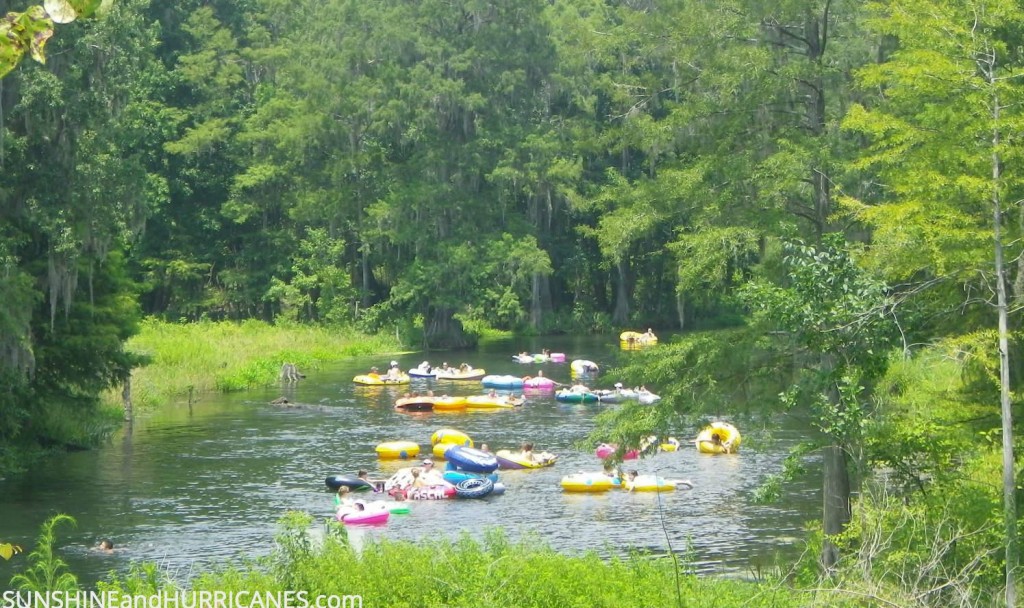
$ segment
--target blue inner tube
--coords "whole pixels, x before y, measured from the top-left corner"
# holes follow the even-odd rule
[[[476,478],[474,479],[467,479],[458,483],[455,487],[456,495],[461,498],[482,498],[491,493],[494,489],[494,482],[486,478]]]
[[[449,484],[456,485],[461,482],[470,479],[477,479],[485,476],[484,475],[482,474],[456,470],[446,470],[443,475],[443,477]],[[498,475],[495,473],[485,475],[489,479],[493,482],[498,482]]]
[[[445,451],[445,459],[456,466],[460,470],[483,474],[491,473],[498,468],[497,458],[493,454],[476,449],[463,446],[454,446]]]
[[[524,380],[520,377],[508,375],[488,375],[481,379],[482,386],[490,388],[518,388],[524,386]]]
[[[347,486],[353,491],[370,491],[374,490],[374,486],[370,483],[353,475],[341,474],[328,476],[324,481],[327,487],[335,491],[342,486]]]

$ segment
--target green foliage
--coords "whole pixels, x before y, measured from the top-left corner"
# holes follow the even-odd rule
[[[842,442],[859,440],[864,419],[865,392],[884,371],[887,361],[887,345],[895,331],[889,318],[891,306],[884,286],[859,268],[846,250],[841,235],[828,235],[821,247],[814,247],[798,241],[786,244],[788,283],[782,287],[755,281],[740,294],[755,312],[755,318],[767,329],[780,329],[798,346],[821,360],[805,365],[801,380],[793,384],[782,396],[783,402],[793,405],[802,402],[816,408],[820,427],[828,435]]]
[[[754,504],[769,504],[777,501],[782,497],[783,485],[806,473],[805,461],[808,454],[812,452],[816,447],[814,443],[805,442],[794,447],[784,460],[780,471],[767,476],[753,493],[752,497]]]
[[[78,590],[77,577],[67,569],[67,563],[56,554],[54,546],[57,540],[57,528],[62,524],[75,525],[75,521],[70,515],[58,514],[51,517],[42,524],[40,534],[37,539],[36,546],[28,555],[29,564],[26,570],[12,577],[9,584],[12,589],[30,592],[73,592]]]
[[[274,384],[277,380],[283,363],[294,363],[300,371],[319,369],[327,363],[354,356],[398,351],[400,346],[387,335],[367,336],[352,329],[339,326],[272,325],[257,321],[240,323],[210,322],[191,324],[172,324],[149,318],[143,323],[139,334],[129,341],[128,348],[135,354],[149,358],[149,364],[134,371],[132,385],[134,403],[141,408],[150,408],[192,394],[198,395],[211,390],[233,391]],[[107,400],[116,404],[121,395],[110,394]]]
[[[994,547],[998,545],[999,526],[998,497],[995,492],[986,493],[985,499],[991,509],[989,521],[972,521],[957,496],[910,502],[878,492],[868,492],[858,501],[851,524],[839,540],[848,562],[835,579],[826,582],[826,588],[837,594],[856,594],[874,598],[878,604],[905,606],[938,607],[953,605],[970,606],[992,605],[1000,585],[1001,564]]]
[[[962,456],[976,448],[979,432],[995,425],[998,418],[992,413],[986,417],[987,409],[972,399],[969,389],[971,362],[956,355],[966,350],[950,345],[936,345],[911,358],[894,361],[877,388],[875,414],[869,422],[865,434],[865,448],[868,461],[874,469],[886,470],[889,483],[903,492],[942,493],[945,486],[963,475],[961,468]]]
[[[570,556],[557,553],[535,537],[512,543],[500,531],[488,530],[480,542],[465,536],[456,541],[441,540],[418,543],[381,540],[356,551],[342,538],[329,533],[319,544],[310,542],[309,527],[313,520],[307,515],[292,512],[285,517],[276,552],[268,564],[204,573],[191,583],[192,590],[304,591],[310,594],[360,595],[364,605],[437,607],[459,605],[490,606],[566,606],[571,607],[616,606],[689,605],[690,599],[710,597],[731,604],[758,608],[799,606],[798,595],[781,587],[676,573],[673,559],[658,559],[640,552],[627,558],[602,559],[595,554]],[[123,589],[134,583],[135,574],[115,582]]]
[[[313,228],[302,241],[292,261],[291,276],[287,282],[275,277],[266,296],[268,300],[276,301],[284,318],[296,321],[322,321],[333,324],[351,322],[355,315],[356,291],[352,288],[347,269],[338,266],[346,247],[343,240],[330,237],[326,230]]]

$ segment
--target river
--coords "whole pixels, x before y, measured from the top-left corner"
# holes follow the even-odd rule
[[[385,476],[403,464],[378,461],[373,448],[380,442],[399,439],[418,442],[428,454],[431,434],[439,428],[457,428],[494,449],[515,448],[525,439],[560,456],[554,468],[499,472],[507,492],[481,500],[416,501],[410,515],[395,515],[384,528],[352,528],[353,542],[364,543],[375,537],[415,540],[469,534],[479,538],[486,529],[500,526],[514,539],[534,534],[561,552],[622,553],[627,547],[684,554],[697,572],[744,575],[800,553],[805,522],[821,516],[816,474],[787,486],[778,504],[754,505],[749,496],[807,432],[805,423],[775,416],[767,422],[746,421],[744,449],[736,455],[712,456],[697,454],[691,440],[699,428],[673,429],[684,448],[625,464],[642,472],[693,480],[694,490],[660,493],[567,494],[558,482],[568,472],[601,470],[593,450],[577,451],[572,446],[590,430],[603,406],[557,403],[552,396],[532,396],[522,408],[490,412],[403,414],[392,410],[394,398],[409,388],[355,386],[350,379],[375,364],[384,369],[391,357],[355,358],[309,375],[290,390],[277,387],[237,394],[208,394],[191,407],[181,404],[143,415],[101,448],[48,459],[26,474],[0,481],[0,540],[31,548],[42,522],[57,511],[74,516],[79,525],[60,530],[61,555],[88,585],[112,570],[124,571],[131,562],[156,561],[171,578],[184,579],[215,564],[269,553],[278,518],[289,509],[314,514],[319,528],[332,511],[332,495],[323,484],[326,475],[368,469],[373,477]],[[615,337],[519,339],[485,344],[477,351],[396,356],[404,370],[429,357],[437,365],[445,357],[455,366],[463,360],[496,374],[535,375],[539,369],[560,383],[570,381],[569,360],[592,359],[606,370],[627,353],[620,352]],[[538,352],[542,346],[568,355],[566,364],[518,365],[510,357],[519,351]],[[465,395],[482,392],[479,383],[437,384],[434,391]],[[109,556],[90,549],[102,538],[111,538],[119,549]],[[267,403],[283,393],[303,407],[278,407]],[[605,389],[619,379],[604,370],[592,384]],[[0,566],[0,580],[6,581],[20,557]],[[427,390],[428,382],[415,380],[412,389]]]

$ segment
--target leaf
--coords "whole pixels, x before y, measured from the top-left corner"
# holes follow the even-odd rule
[[[23,42],[12,29],[14,13],[10,13],[5,17],[0,20],[0,77],[4,76],[16,67],[22,56],[25,50]]]
[[[101,5],[105,4],[104,0],[67,0],[67,2],[77,14],[80,18],[86,18],[91,16],[98,11]]]
[[[0,543],[0,557],[2,557],[6,560],[9,560],[12,556],[22,552],[22,548],[20,546],[9,543]]]
[[[55,23],[65,24],[73,21],[77,18],[78,13],[68,0],[44,0],[43,5],[47,13]]]
[[[32,58],[42,63],[46,63],[46,55],[43,54],[43,47],[46,46],[46,42],[53,34],[53,28],[43,27],[32,34],[32,46],[29,48],[32,54]]]

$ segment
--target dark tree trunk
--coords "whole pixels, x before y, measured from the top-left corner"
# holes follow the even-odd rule
[[[851,519],[851,484],[846,447],[839,438],[833,437],[829,445],[825,446],[823,454],[823,532],[825,537],[823,543],[821,561],[825,570],[829,571],[837,564],[839,557],[839,549],[830,538],[843,532]],[[821,357],[822,372],[830,376],[836,367],[835,356],[826,354]],[[838,409],[842,407],[838,387],[833,383],[828,393],[828,398]]]
[[[454,311],[447,309],[436,309],[430,315],[430,319],[425,328],[424,335],[425,346],[432,349],[457,349],[470,348],[476,345],[476,339],[466,335],[460,322],[454,318]]]
[[[831,537],[844,531],[851,518],[850,495],[850,480],[845,449],[840,445],[831,445],[824,448],[823,497],[823,531],[825,535],[821,559],[822,565],[827,571],[832,569],[838,561],[839,557],[838,547],[831,541]]]
[[[628,324],[630,311],[629,302],[628,277],[628,270],[626,262],[620,260],[616,266],[617,271],[616,292],[616,302],[612,320],[614,324],[623,325]]]

